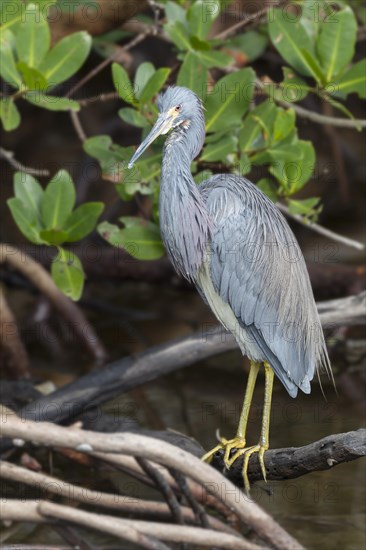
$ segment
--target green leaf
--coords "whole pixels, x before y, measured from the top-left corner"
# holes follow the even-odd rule
[[[360,98],[366,99],[366,59],[362,59],[362,60],[355,64],[345,73],[342,76],[335,84],[336,91],[344,95],[347,95],[351,93],[357,93]]]
[[[65,171],[61,170],[50,181],[43,195],[41,207],[43,223],[46,229],[63,229],[66,221],[71,213],[75,203],[75,190],[73,182],[69,174]]]
[[[173,24],[169,23],[164,27],[166,32],[173,42],[178,49],[182,51],[188,50],[189,51],[193,51],[193,49],[190,40],[190,35],[186,27],[182,22],[177,21]]]
[[[325,77],[317,59],[316,58],[312,53],[304,49],[301,49],[302,54],[308,65],[308,66],[312,72],[314,79],[320,84],[324,84],[325,82]]]
[[[44,244],[44,241],[41,239],[40,234],[41,227],[32,207],[29,205],[25,205],[21,199],[14,197],[7,201],[8,206],[11,211],[13,218],[22,234],[31,242],[35,244]]]
[[[170,73],[170,68],[159,68],[151,77],[146,84],[141,93],[140,97],[140,101],[142,104],[149,101],[159,92],[166,81]]]
[[[316,76],[313,71],[304,55],[304,50],[310,53],[314,52],[313,44],[309,36],[301,23],[301,20],[296,21],[288,19],[287,11],[277,8],[268,11],[268,27],[270,36],[273,44],[284,59],[300,73],[307,76]]]
[[[353,115],[346,106],[342,103],[333,99],[332,97],[325,95],[324,98],[327,101],[336,109],[340,111],[344,114],[349,118],[355,121],[355,125],[358,131],[362,131],[362,126],[357,122]]]
[[[10,30],[6,30],[0,32],[0,75],[4,80],[10,84],[15,88],[19,88],[22,86],[22,82],[21,77],[19,73],[16,68],[13,52],[12,46],[14,42],[14,36]]]
[[[262,56],[268,45],[268,35],[257,31],[247,31],[225,42],[225,49],[238,52],[234,57],[237,57],[240,63],[245,64],[254,61]]]
[[[134,88],[137,99],[140,99],[140,96],[145,86],[149,80],[155,73],[155,68],[153,64],[149,62],[145,62],[138,66],[136,73],[134,83]]]
[[[210,162],[221,161],[227,164],[234,162],[234,156],[236,152],[238,140],[236,136],[232,135],[228,135],[223,137],[217,141],[213,143],[206,145],[200,157],[200,161]]]
[[[64,243],[64,242],[68,241],[68,234],[66,231],[57,229],[50,229],[48,230],[42,230],[40,231],[40,235],[44,242],[45,242],[49,245],[52,245],[57,246]]]
[[[13,99],[9,98],[2,98],[0,101],[0,118],[4,127],[5,131],[10,131],[15,130],[19,126],[21,119],[20,114],[15,104]]]
[[[269,169],[270,173],[277,178],[287,195],[293,194],[300,190],[310,178],[313,172],[315,164],[315,152],[311,143],[306,141],[301,140],[292,146],[283,148],[277,148],[269,152],[273,159],[273,163]],[[283,153],[283,157],[278,155],[279,152]],[[293,156],[290,156],[290,148]]]
[[[27,101],[36,106],[42,108],[52,111],[80,111],[80,106],[78,102],[64,97],[60,97],[45,95],[38,92],[27,92],[24,97]]]
[[[57,287],[67,296],[74,301],[78,301],[81,296],[83,291],[85,276],[82,265],[78,257],[72,252],[60,248],[57,257],[52,261],[51,270],[52,277]]]
[[[239,134],[239,143],[241,151],[248,152],[268,146],[275,118],[277,113],[277,109],[273,102],[269,100],[266,100],[253,109],[246,117]]]
[[[271,179],[267,178],[261,178],[257,183],[257,187],[275,203],[277,202],[278,198],[278,190],[276,185],[275,184]]]
[[[51,49],[42,62],[39,67],[40,72],[45,76],[49,85],[53,87],[66,80],[78,71],[87,58],[90,52],[92,41],[91,36],[86,32],[82,31],[70,35],[63,38]]]
[[[199,61],[208,68],[216,67],[220,68],[224,68],[233,63],[232,57],[220,51],[209,51],[201,50],[195,52],[197,56]]]
[[[118,114],[123,121],[130,125],[135,126],[141,128],[145,128],[150,126],[146,118],[138,111],[132,108],[126,108],[119,109]]]
[[[67,241],[70,242],[79,241],[85,237],[95,229],[97,221],[104,209],[104,204],[100,202],[88,202],[77,208],[67,219],[64,225],[64,227],[68,234]]]
[[[180,68],[177,79],[177,86],[184,86],[190,89],[198,95],[201,99],[206,97],[207,92],[208,72],[206,67],[201,63],[199,61],[195,53],[190,52],[185,55],[184,60]]]
[[[33,3],[29,3],[23,13],[21,22],[17,30],[16,39],[16,47],[18,58],[31,68],[37,68],[46,55],[50,47],[50,32],[47,20],[44,15],[44,11]]]
[[[19,72],[22,76],[23,81],[28,89],[33,90],[37,90],[38,94],[42,90],[46,88],[47,82],[44,76],[36,69],[28,66],[23,62],[21,61],[17,63],[17,68]]]
[[[242,176],[249,174],[252,168],[252,164],[250,159],[248,155],[245,153],[241,153],[240,155],[238,169],[238,174]]]
[[[185,9],[184,9],[175,2],[171,1],[167,1],[165,5],[165,14],[167,18],[168,23],[176,23],[174,22],[179,21],[182,23],[186,24],[186,13]]]
[[[124,224],[125,228],[142,227],[149,229],[154,231],[160,233],[159,227],[153,221],[147,220],[143,218],[134,216],[121,216],[119,219],[120,222]]]
[[[284,80],[280,84],[281,91],[279,97],[277,98],[282,99],[288,102],[294,102],[303,100],[308,94],[308,93],[311,88],[307,85],[305,81],[296,75],[293,70],[287,67],[283,67]]]
[[[326,82],[330,82],[332,78],[340,73],[350,62],[354,55],[357,33],[357,22],[354,14],[352,10],[349,6],[345,6],[344,8],[336,13],[336,22],[326,20],[322,22],[319,35],[316,46],[317,51],[325,76]]]
[[[17,172],[14,176],[14,186],[15,196],[22,201],[24,205],[34,212],[35,217],[39,220],[41,220],[41,206],[44,190],[38,181],[31,175],[21,172]]]
[[[200,39],[205,39],[208,35],[214,21],[220,13],[220,2],[217,0],[208,2],[204,0],[197,0],[188,8],[187,15],[187,20],[192,34]]]
[[[127,165],[134,151],[133,147],[121,148],[114,144],[109,136],[100,135],[90,138],[83,143],[83,147],[86,153],[95,158],[100,162],[102,169],[102,174],[103,178],[114,183],[120,183],[128,172]],[[137,169],[135,164],[134,170],[130,171],[133,172]],[[126,195],[122,199],[127,200]]]
[[[254,90],[255,74],[251,68],[246,68],[230,74],[220,79],[215,85],[212,91],[208,96],[206,104],[207,113],[206,116],[206,128],[208,132],[220,131],[231,127],[240,125],[242,117],[246,112],[252,98]]]
[[[127,103],[135,105],[136,103],[136,99],[133,88],[128,75],[125,69],[121,65],[117,63],[112,63],[112,76],[114,85],[116,90],[121,98]]]
[[[281,141],[291,133],[295,127],[295,111],[292,109],[285,110],[283,109],[277,109],[276,117],[274,122],[273,135],[273,139],[277,142]]]
[[[131,170],[125,169],[120,180],[124,185],[117,185],[117,191],[131,195],[132,195],[138,192],[144,195],[149,195],[153,194],[158,185],[161,169],[161,157],[162,159],[161,147],[153,147],[149,155],[145,155]]]
[[[311,221],[315,221],[322,209],[321,205],[319,204],[321,199],[319,197],[307,198],[309,199],[299,200],[287,199],[289,210],[291,214],[304,216],[306,218]]]
[[[157,227],[155,229],[144,227],[136,226],[120,229],[116,226],[107,222],[104,222],[98,226],[98,231],[102,237],[114,246],[123,248],[132,256],[137,259],[144,260],[153,260],[158,259],[164,255],[165,249],[160,237],[160,233]]]
[[[19,0],[3,0],[0,3],[0,11],[1,33],[6,29],[11,29],[14,33],[21,22],[24,8],[24,4]]]

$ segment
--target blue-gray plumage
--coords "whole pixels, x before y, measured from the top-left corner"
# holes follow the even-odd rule
[[[191,90],[180,87],[170,87],[158,100],[160,115],[153,129],[131,159],[130,167],[157,136],[172,130],[165,142],[163,154],[160,195],[160,220],[161,234],[169,256],[176,270],[195,284],[200,293],[225,328],[233,333],[243,353],[256,365],[261,362],[265,363],[266,378],[273,376],[270,365],[291,396],[295,397],[299,389],[310,394],[310,383],[316,370],[322,366],[330,370],[328,355],[305,263],[297,242],[285,219],[273,203],[258,188],[245,178],[230,174],[215,175],[200,185],[196,185],[190,171],[191,162],[199,153],[205,140],[205,123],[201,101]],[[263,452],[268,446],[268,427],[263,420],[261,443],[256,447],[245,448],[245,427],[257,370],[247,388],[247,402],[243,410],[237,437],[229,441],[223,439],[214,450],[225,448],[225,460],[229,466],[240,454],[246,454],[247,461],[252,452],[258,451],[263,462]],[[235,448],[242,449],[230,460],[230,451]],[[245,488],[250,487],[244,470]],[[211,458],[212,452],[205,457]]]

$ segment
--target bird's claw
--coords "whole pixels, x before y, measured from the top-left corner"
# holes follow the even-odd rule
[[[233,461],[230,456],[233,449],[237,449],[241,450],[245,448],[246,443],[245,439],[237,437],[229,440],[223,437],[220,437],[220,443],[210,451],[203,456],[202,460],[210,463],[214,455],[220,450],[224,450],[224,455],[223,460],[226,468],[229,469]]]
[[[242,472],[245,491],[248,495],[250,492],[250,484],[248,476],[248,469],[250,457],[255,453],[258,453],[258,458],[263,478],[267,483],[266,474],[266,470],[264,462],[264,452],[268,449],[268,445],[258,444],[247,448],[245,439],[237,437],[230,440],[228,440],[222,437],[219,444],[203,456],[202,460],[210,463],[214,455],[220,450],[224,450],[224,455],[223,460],[226,468],[229,469],[239,457],[243,456],[243,465]],[[234,448],[238,451],[231,457],[231,453]]]
[[[241,456],[243,456],[243,463],[242,472],[244,483],[244,487],[247,494],[251,493],[250,492],[250,484],[248,476],[248,471],[249,461],[251,457],[254,453],[258,453],[258,456],[260,467],[264,481],[267,482],[266,474],[266,470],[264,462],[264,453],[269,447],[260,443],[259,444],[239,450],[229,461],[230,466]]]

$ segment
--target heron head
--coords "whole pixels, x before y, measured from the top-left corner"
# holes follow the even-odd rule
[[[135,162],[147,148],[158,136],[167,134],[170,130],[182,127],[187,131],[191,126],[199,129],[199,140],[201,143],[196,154],[197,147],[194,148],[195,157],[201,148],[204,138],[204,120],[201,101],[196,94],[187,88],[175,86],[171,86],[163,93],[158,96],[157,104],[159,109],[159,115],[157,120],[151,131],[135,152],[130,161],[128,167],[131,168]]]

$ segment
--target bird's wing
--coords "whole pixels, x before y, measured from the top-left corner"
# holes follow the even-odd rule
[[[329,363],[319,319],[304,259],[294,235],[280,212],[261,191],[245,178],[226,174],[213,177],[200,186],[200,191],[205,200],[207,209],[213,221],[209,261],[212,280],[215,289],[225,303],[229,304],[239,322],[257,345],[291,395],[296,396],[298,386],[306,393],[310,393],[310,382],[318,365]]]

